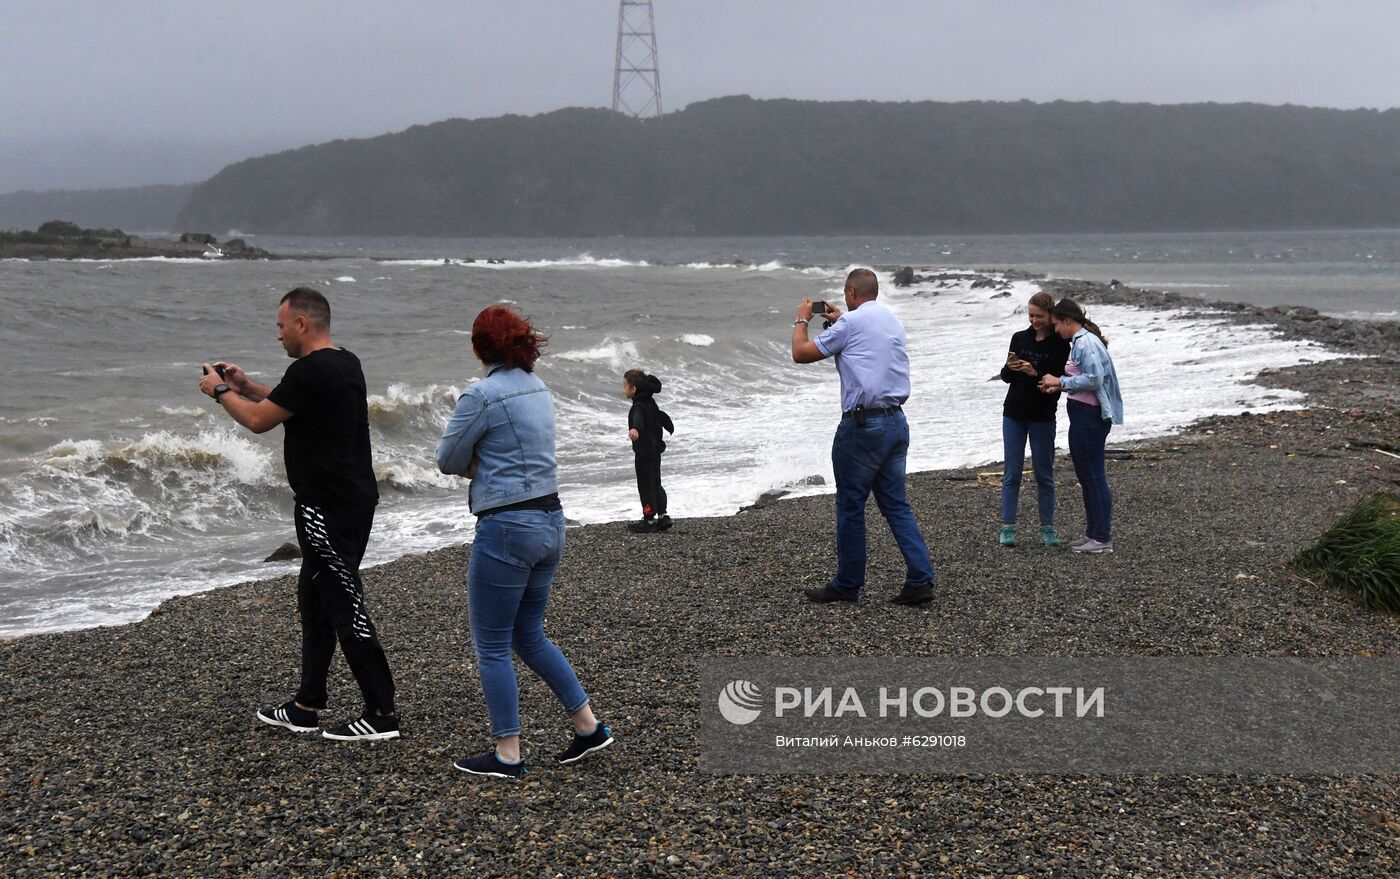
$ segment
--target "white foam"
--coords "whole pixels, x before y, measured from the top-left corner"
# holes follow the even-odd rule
[[[438,259],[405,259],[381,260],[383,264],[429,267],[446,266],[500,270],[558,268],[604,268],[647,267],[651,264],[644,260],[627,260],[615,258],[597,258],[585,253],[572,257],[534,260]]]
[[[771,361],[757,364],[707,362],[701,369],[668,375],[662,404],[678,425],[663,464],[673,516],[728,515],[768,488],[784,488],[797,495],[831,491],[830,442],[839,414],[839,383],[830,362],[797,367],[786,362],[786,343],[780,339],[772,344]],[[1011,297],[993,298],[1000,290],[972,289],[972,275],[953,286],[895,289],[885,276],[881,300],[901,316],[907,331],[914,393],[905,408],[911,424],[910,470],[929,470],[999,462],[1001,456],[1000,411],[1007,386],[996,378],[1010,334],[1024,328],[1023,304],[1038,288],[1028,281],[1010,284]],[[1174,432],[1203,415],[1294,408],[1302,404],[1302,395],[1247,383],[1260,369],[1340,356],[1310,344],[1281,338],[1270,326],[1239,326],[1222,315],[1187,318],[1122,306],[1091,308],[1091,314],[1106,330],[1124,388],[1128,423],[1112,430],[1111,443]],[[585,523],[635,517],[636,500],[620,430],[625,411],[620,403],[589,399],[559,406],[561,479],[571,467],[588,474],[586,482],[560,488],[572,517]],[[1060,413],[1058,448],[1066,449],[1067,419]],[[615,348],[592,349],[598,360],[614,356]],[[821,476],[825,485],[801,485],[811,476]],[[602,406],[618,410],[611,417],[598,411]],[[840,290],[823,291],[834,299]]]
[[[42,465],[68,475],[84,477],[106,476],[110,471],[132,469],[153,473],[162,478],[188,479],[215,471],[248,485],[269,484],[271,462],[267,452],[243,437],[226,431],[203,431],[194,437],[184,437],[165,431],[156,431],[131,441],[65,440],[42,452]]]
[[[637,360],[639,356],[636,344],[628,340],[615,340],[609,335],[602,344],[593,347],[560,352],[556,352],[552,355],[559,359],[580,362],[604,362],[619,368],[623,363]]]
[[[341,276],[334,279],[335,282],[346,283],[356,283],[356,279],[352,276],[345,275],[347,276]]]
[[[680,340],[684,343],[696,347],[709,347],[715,344],[715,338],[706,334],[693,333],[681,335]]]
[[[157,409],[161,414],[175,416],[194,418],[201,418],[208,417],[210,413],[208,410],[194,407],[173,407],[166,405],[162,405]]]
[[[426,489],[448,489],[465,486],[466,482],[457,476],[441,473],[434,464],[421,457],[401,457],[377,462],[375,466],[376,479],[379,484],[403,491],[414,492]]]
[[[461,392],[461,387],[447,384],[433,384],[429,386],[416,388],[402,383],[392,383],[386,389],[384,394],[370,394],[367,401],[371,426],[378,430],[402,430],[406,428],[441,430],[445,425]]]

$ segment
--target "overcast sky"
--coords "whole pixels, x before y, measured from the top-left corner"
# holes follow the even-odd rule
[[[370,136],[448,118],[540,113],[567,106],[610,105],[618,0],[259,0],[204,4],[158,0],[0,0],[0,192],[23,188],[78,188],[199,180],[238,158],[341,137]],[[654,0],[665,109],[728,94],[826,100],[1106,100],[1158,102],[1245,101],[1350,108],[1400,106],[1400,1],[1379,0]]]

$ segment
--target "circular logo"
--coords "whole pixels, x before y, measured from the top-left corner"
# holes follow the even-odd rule
[[[718,706],[721,714],[729,722],[736,725],[746,725],[759,717],[762,703],[759,687],[748,680],[735,680],[726,685],[721,692],[718,699]]]

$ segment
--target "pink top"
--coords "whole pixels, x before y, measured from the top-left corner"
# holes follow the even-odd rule
[[[1081,390],[1067,394],[1067,399],[1095,406],[1099,406],[1100,404],[1096,394],[1091,390]],[[1065,376],[1076,376],[1082,374],[1072,357],[1066,362],[1065,369]]]

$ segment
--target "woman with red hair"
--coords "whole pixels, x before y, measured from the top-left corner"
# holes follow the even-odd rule
[[[570,764],[613,743],[609,728],[597,721],[571,664],[543,632],[543,617],[564,544],[565,522],[557,490],[554,407],[549,391],[533,370],[545,341],[526,320],[502,304],[483,309],[472,325],[472,348],[486,375],[464,391],[437,447],[436,458],[441,472],[470,477],[469,506],[477,521],[467,576],[470,628],[496,748],[478,756],[453,762],[456,768],[472,774],[518,779],[526,771],[520,752],[519,691],[511,656],[512,650],[550,686],[572,720],[574,736],[557,762]]]

